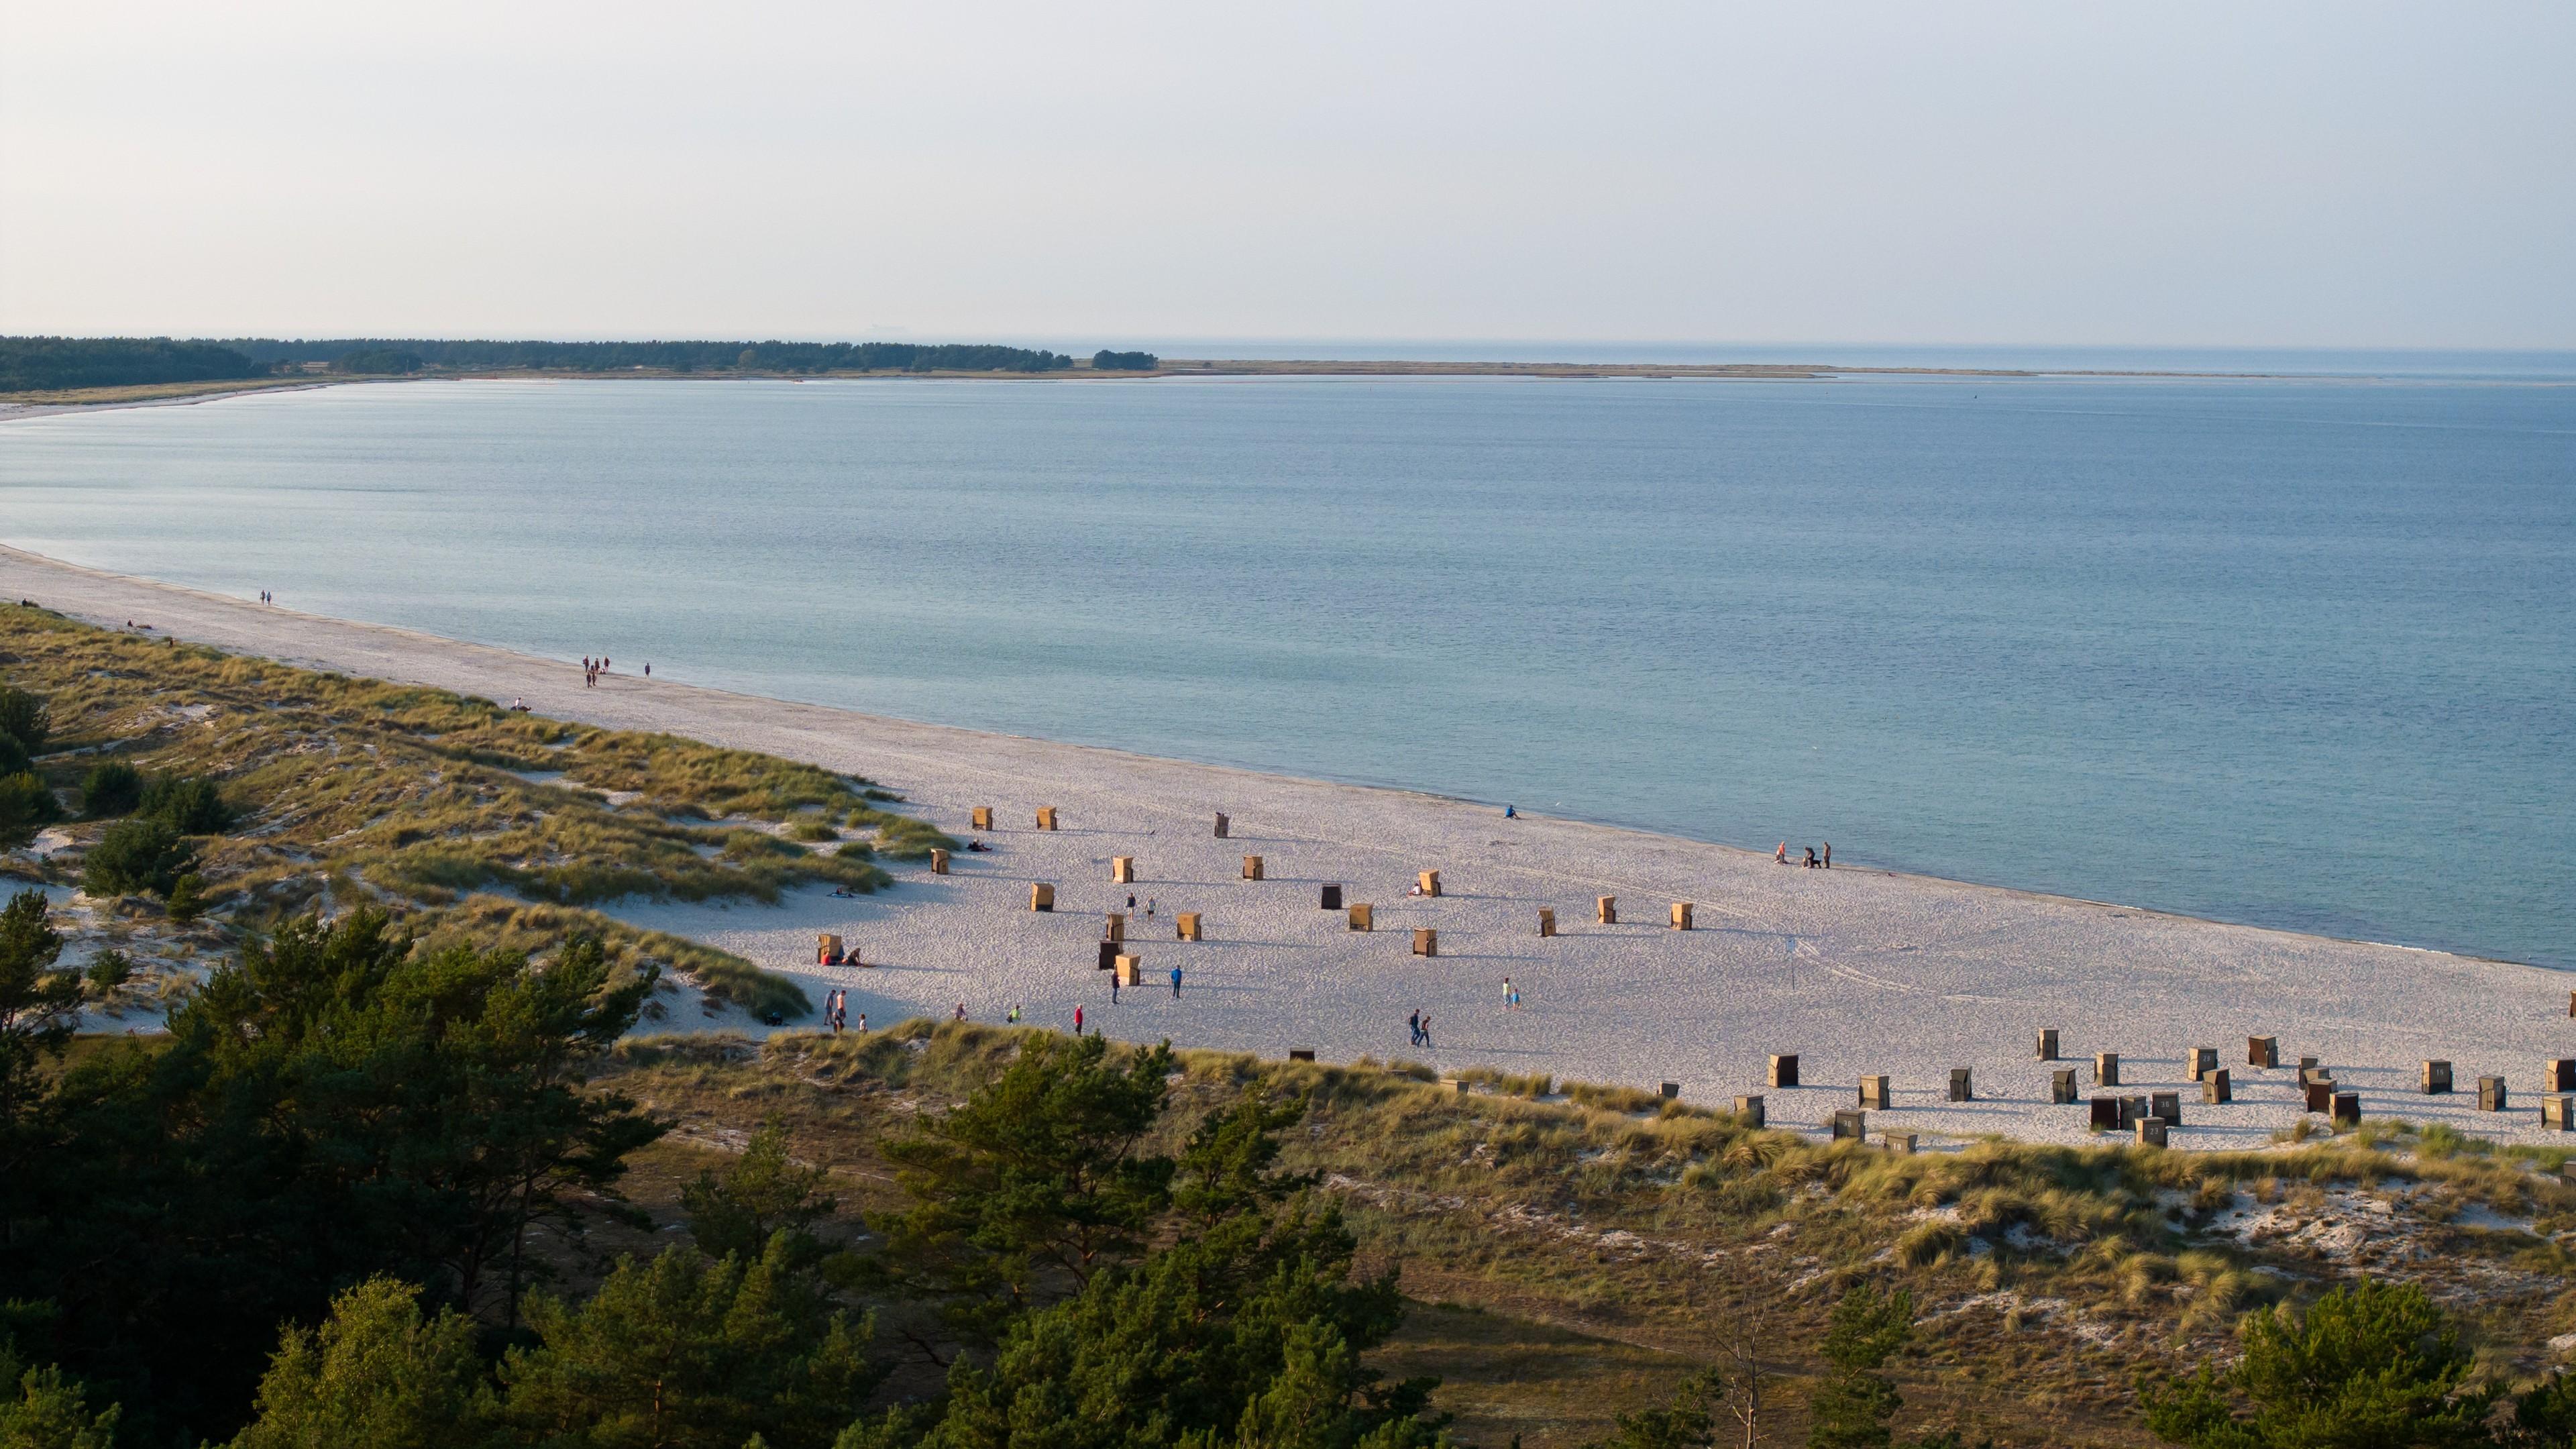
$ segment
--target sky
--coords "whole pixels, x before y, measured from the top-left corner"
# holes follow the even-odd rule
[[[0,331],[88,334],[1039,339],[1381,338],[2306,347],[2576,348],[2576,6],[2554,3],[1336,4],[822,4],[137,3],[0,0]]]

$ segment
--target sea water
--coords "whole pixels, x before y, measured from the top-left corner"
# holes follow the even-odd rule
[[[0,540],[70,561],[563,658],[608,654],[626,671],[926,720],[1325,778],[1398,785],[1756,848],[1833,841],[1838,864],[1869,864],[2277,926],[2576,966],[2576,387],[2456,372],[2412,379],[1858,379],[1784,383],[1466,378],[967,381],[435,382],[338,388],[0,423]]]

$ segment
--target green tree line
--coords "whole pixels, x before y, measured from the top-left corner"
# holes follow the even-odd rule
[[[564,342],[533,340],[337,339],[291,340],[227,339],[221,345],[261,364],[337,363],[351,357],[409,356],[422,368],[454,371],[537,370],[816,373],[843,371],[943,371],[1044,372],[1072,367],[1072,357],[1054,352],[998,345],[689,340],[622,342]]]
[[[82,338],[47,336],[0,337],[0,393],[250,378],[271,372],[270,364],[233,347],[198,341],[177,341],[167,338]]]
[[[338,373],[385,375],[438,371],[662,371],[686,373],[973,372],[1042,373],[1072,368],[1074,357],[1047,350],[983,344],[842,343],[722,341],[583,342],[347,338],[302,340],[242,338],[217,341],[182,341],[165,338],[84,338],[28,336],[0,338],[0,393],[252,378],[319,365]],[[1151,354],[1102,352],[1094,365],[1112,369],[1150,369],[1156,364]]]

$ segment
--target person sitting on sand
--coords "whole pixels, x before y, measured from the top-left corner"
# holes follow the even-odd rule
[[[1517,819],[1516,806],[1508,804],[1503,814],[1505,819]]]
[[[966,848],[969,852],[981,853],[987,852],[990,848],[978,838],[970,840]]]
[[[1775,863],[1787,865],[1786,846],[1785,839],[1778,844],[1775,850]]]
[[[961,1000],[954,1007],[953,1020],[961,1023],[967,1021],[967,1012]]]

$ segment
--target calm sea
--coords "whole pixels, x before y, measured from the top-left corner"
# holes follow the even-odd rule
[[[344,388],[0,424],[0,540],[78,562],[571,659],[600,651],[668,677],[927,720],[1335,779],[1395,784],[1758,848],[1831,839],[1845,860],[2272,925],[2576,966],[2576,386],[2509,380],[2517,365],[2397,379],[1706,382],[1458,379],[1009,382],[434,383]]]

